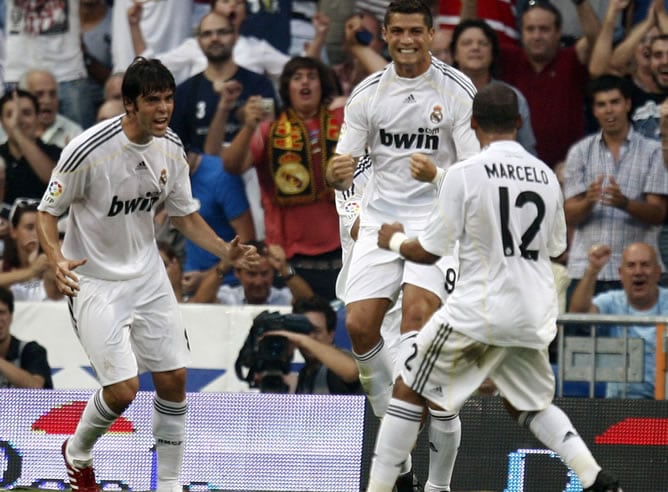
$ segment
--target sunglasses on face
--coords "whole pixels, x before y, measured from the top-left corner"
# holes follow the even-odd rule
[[[18,209],[28,209],[37,210],[40,200],[32,198],[17,198],[12,205],[9,212],[8,218],[9,222],[13,224],[14,217]]]

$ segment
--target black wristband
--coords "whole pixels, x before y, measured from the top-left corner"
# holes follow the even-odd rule
[[[583,4],[586,0],[572,0],[572,1],[575,6],[579,6]]]

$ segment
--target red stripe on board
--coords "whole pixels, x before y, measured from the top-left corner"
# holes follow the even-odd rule
[[[668,419],[662,418],[627,418],[622,421],[612,425],[600,435],[596,436],[595,443],[600,444],[646,445],[652,445],[663,446],[668,445]]]

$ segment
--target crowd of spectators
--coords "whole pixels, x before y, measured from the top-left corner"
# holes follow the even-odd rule
[[[204,217],[221,237],[260,245],[266,259],[257,272],[237,272],[182,238],[159,211],[155,219],[165,263],[180,301],[255,304],[280,298],[287,303],[311,293],[336,302],[335,283],[342,264],[338,220],[333,190],[324,183],[325,168],[337,142],[346,98],[362,79],[385,66],[389,59],[383,37],[383,17],[389,1],[379,0],[247,2],[243,0],[46,0],[39,2],[0,0],[0,199],[4,212],[0,224],[4,253],[0,284],[12,290],[17,300],[59,300],[49,281],[50,273],[33,237],[35,201],[41,198],[63,146],[95,122],[120,116],[125,112],[120,85],[124,70],[136,55],[159,58],[172,71],[177,82],[172,126],[187,152],[193,191]],[[668,171],[668,11],[661,0],[424,0],[432,5],[436,26],[431,51],[435,57],[462,70],[479,89],[497,79],[510,85],[518,96],[523,123],[517,138],[524,147],[558,172],[563,169],[570,251],[554,261],[568,268],[567,310],[572,292],[590,267],[589,248],[603,243],[610,247],[610,255],[593,280],[594,294],[621,287],[622,254],[630,243],[643,242],[656,251],[659,268],[668,261]],[[251,274],[261,279],[260,295],[251,293]]]

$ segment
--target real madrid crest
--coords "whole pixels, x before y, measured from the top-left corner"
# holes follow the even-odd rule
[[[162,169],[160,173],[160,176],[159,181],[161,185],[165,186],[167,183],[168,178],[166,169]]]
[[[281,192],[287,195],[295,195],[303,192],[309,186],[311,181],[308,169],[303,165],[299,154],[292,152],[287,152],[278,158],[279,166],[274,175],[275,184]]]
[[[442,107],[439,105],[435,105],[432,110],[432,112],[430,116],[430,121],[435,124],[439,124],[442,121],[443,117]]]

